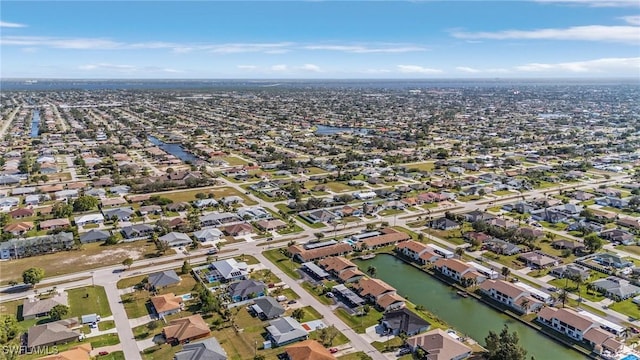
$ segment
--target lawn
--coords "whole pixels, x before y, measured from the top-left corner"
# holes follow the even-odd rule
[[[124,353],[121,351],[116,351],[100,357],[100,360],[125,360]]]
[[[357,352],[351,353],[338,357],[339,360],[358,360],[368,359],[372,358],[368,356],[365,352],[361,351]]]
[[[118,336],[118,334],[106,334],[102,335],[86,339],[91,342],[91,344],[93,348],[95,348],[112,345],[118,344],[120,342]]]
[[[492,193],[494,195],[500,196],[513,195],[517,195],[518,193],[512,191],[506,190],[499,190]]]
[[[339,182],[334,182],[328,182],[323,185],[326,185],[328,189],[334,192],[344,192],[354,190],[354,188],[346,184]]]
[[[287,228],[280,230],[278,230],[277,233],[283,235],[296,233],[304,231],[301,227],[295,224],[291,224],[293,225],[289,225]]]
[[[147,278],[147,275],[137,275],[139,276],[135,276],[122,279],[117,282],[117,288],[120,289],[125,289],[131,287],[133,287],[139,284],[146,278]]]
[[[161,320],[156,320],[146,324],[135,327],[132,329],[134,336],[135,340],[141,340],[145,339],[150,338],[162,332],[162,328],[164,324]]]
[[[371,345],[376,348],[378,351],[382,352],[391,351],[396,349],[400,347],[404,344],[404,342],[401,338],[396,336],[384,342],[374,341]]]
[[[195,195],[199,193],[209,194],[210,193],[214,194],[214,198],[219,199],[228,196],[241,196],[244,200],[244,204],[249,206],[258,204],[256,201],[252,200],[242,193],[231,187],[223,187],[219,188],[202,188],[184,191],[180,190],[156,193],[150,195],[158,195],[172,200],[175,202],[190,202],[196,200]]]
[[[106,321],[102,321],[98,322],[98,328],[100,331],[104,331],[115,328],[115,322],[112,320],[104,320]]]
[[[577,286],[575,282],[569,279],[556,279],[549,281],[549,283],[559,289],[567,288],[567,291],[571,292],[577,295],[578,293]],[[603,295],[596,291],[591,291],[587,289],[586,284],[583,284],[580,288],[580,294],[584,299],[589,300],[594,302],[598,302],[606,298]]]
[[[182,345],[174,346],[167,344],[163,344],[161,345],[157,345],[147,349],[142,352],[142,358],[146,360],[160,360],[173,359],[176,352],[182,350]]]
[[[275,275],[274,275],[272,271],[268,269],[263,269],[265,270],[258,270],[251,272],[250,277],[252,279],[264,282],[266,284],[275,284],[280,282],[281,280]]]
[[[630,319],[640,319],[640,307],[632,302],[633,299],[628,299],[623,301],[614,303],[608,307],[609,308],[622,314],[629,316]]]
[[[378,324],[382,317],[382,313],[372,307],[371,306],[369,313],[362,316],[350,315],[347,311],[342,308],[335,310],[336,315],[340,318],[355,331],[358,333],[364,333],[367,328],[374,325]]]
[[[315,287],[308,282],[304,281],[301,285],[304,289],[322,303],[326,305],[333,305],[334,303],[331,299],[327,297],[322,295],[323,289],[323,287],[319,286]]]
[[[420,171],[431,171],[435,168],[434,162],[420,162],[422,163],[417,163],[403,164],[402,166],[407,168],[408,169],[416,169]]]
[[[378,215],[383,216],[391,216],[401,214],[405,213],[404,212],[404,210],[396,209],[387,209],[379,212]]]
[[[151,314],[151,304],[149,300],[149,292],[145,291],[136,291],[136,292],[128,294],[123,295],[121,298],[128,318],[132,319],[144,316]]]
[[[328,347],[337,346],[349,343],[350,341],[343,333],[336,329],[337,333],[336,337],[329,343],[324,344],[325,347]],[[309,338],[312,339],[316,340],[321,343],[320,336],[320,332],[321,331],[317,330],[309,333]]]
[[[138,241],[138,242],[125,243],[109,246],[103,246],[98,243],[85,244],[78,250],[63,251],[55,253],[36,256],[1,262],[0,263],[0,273],[2,277],[0,284],[7,285],[12,279],[21,282],[21,275],[24,270],[33,267],[37,267],[42,268],[45,272],[45,277],[55,276],[78,272],[87,271],[95,268],[97,263],[101,266],[106,266],[120,264],[128,257],[139,259],[155,255],[156,251],[154,243]]]
[[[282,271],[286,274],[293,279],[300,279],[301,277],[296,270],[299,269],[299,264],[293,261],[288,257],[283,254],[280,249],[272,249],[266,251],[262,253],[266,258],[274,264]]]
[[[629,246],[619,245],[621,246],[616,246],[616,249],[618,249],[622,250],[626,252],[632,253],[640,256],[640,246],[634,245]]]
[[[86,287],[66,290],[68,294],[70,312],[68,317],[78,317],[82,315],[95,313],[103,317],[110,316],[112,313],[110,309],[104,288],[100,286],[90,286]]]
[[[220,159],[226,162],[231,166],[245,165],[249,163],[249,162],[237,156],[225,156]]]
[[[327,171],[323,169],[316,167],[308,167],[310,168],[305,169],[309,171],[309,175],[315,175],[320,174],[327,173]]]

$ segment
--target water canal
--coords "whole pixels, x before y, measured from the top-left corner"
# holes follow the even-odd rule
[[[395,287],[400,295],[406,297],[415,304],[419,304],[460,332],[474,339],[484,346],[484,339],[491,329],[498,334],[506,323],[511,331],[516,331],[519,336],[521,345],[528,351],[527,359],[533,356],[537,359],[570,360],[586,358],[579,353],[570,349],[506,315],[501,313],[471,297],[463,298],[457,295],[454,289],[429,275],[397,259],[393,255],[381,254],[370,260],[353,260],[364,271],[369,266],[376,267],[376,277]]]
[[[189,152],[184,149],[180,144],[166,143],[159,139],[153,136],[148,136],[149,141],[163,150],[185,162],[194,164],[198,163],[199,159],[195,156]]]
[[[31,134],[30,134],[32,138],[35,138],[39,136],[40,113],[36,108],[33,112],[31,126]]]

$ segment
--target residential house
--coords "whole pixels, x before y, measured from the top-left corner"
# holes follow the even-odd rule
[[[353,308],[363,305],[367,302],[359,296],[350,289],[343,284],[339,284],[332,287],[332,293],[336,296],[342,300],[342,302]]]
[[[429,331],[409,338],[405,341],[414,354],[418,348],[422,349],[426,354],[426,359],[431,360],[461,360],[469,357],[472,353],[472,349],[467,346],[446,332],[441,329],[434,329]]]
[[[91,343],[85,343],[80,345],[72,347],[65,351],[61,351],[56,354],[40,357],[39,360],[92,360],[91,353],[92,347]]]
[[[60,250],[65,250],[72,249],[75,244],[72,232],[61,232],[61,233],[32,237],[24,239],[12,239],[0,243],[0,259],[9,259],[48,253]]]
[[[441,217],[441,218],[436,219],[429,222],[429,226],[432,228],[442,230],[451,230],[460,228],[460,224],[445,217]]]
[[[199,208],[214,207],[218,206],[219,202],[214,199],[208,198],[204,199],[199,199],[197,200],[193,203],[194,207]]]
[[[335,256],[333,257],[328,257],[320,260],[318,263],[325,270],[345,283],[350,283],[355,282],[360,280],[364,275],[353,262],[343,257],[339,256]]]
[[[208,276],[209,283],[210,282],[218,281],[227,282],[237,281],[247,279],[248,275],[248,265],[244,262],[237,262],[234,258],[220,260],[212,263],[207,267],[211,270]]]
[[[270,220],[261,220],[257,222],[256,221],[256,226],[261,229],[267,231],[274,231],[281,230],[287,228],[288,224],[283,221],[278,219],[272,219]]]
[[[536,320],[542,324],[552,328],[557,331],[579,341],[582,341],[584,336],[587,331],[598,326],[594,321],[584,316],[579,314],[573,310],[566,308],[543,307],[538,313]]]
[[[228,212],[218,213],[220,212],[210,212],[200,217],[200,222],[203,227],[220,226],[220,225],[232,223],[241,221],[241,218],[236,214]]]
[[[403,232],[390,228],[386,228],[379,231],[383,234],[376,236],[374,236],[363,239],[360,245],[361,248],[372,249],[396,244],[399,242],[405,241],[411,239],[409,235]]]
[[[79,237],[81,243],[85,244],[94,242],[103,241],[109,238],[111,235],[108,231],[95,229],[93,229],[89,231],[84,233],[81,233]]]
[[[340,256],[352,252],[353,248],[350,244],[343,242],[338,243],[338,242],[332,240],[321,243],[299,245],[297,244],[290,246],[288,249],[289,254],[295,259],[301,262],[307,262],[331,256]]]
[[[433,263],[441,257],[434,252],[430,247],[426,245],[412,240],[400,242],[396,247],[396,251],[397,251],[417,262],[422,265]]]
[[[518,245],[499,239],[495,238],[491,238],[485,241],[484,242],[482,247],[495,253],[508,256],[517,254],[523,251],[525,247]]]
[[[336,359],[330,351],[328,350],[321,344],[318,341],[309,339],[295,344],[290,345],[286,347],[285,352],[286,360],[334,360]]]
[[[190,342],[190,341],[206,337],[210,334],[209,326],[199,314],[198,314],[187,317],[172,320],[169,325],[163,328],[163,333],[167,343],[175,344],[176,343],[182,344]]]
[[[624,227],[638,230],[639,228],[640,230],[640,220],[639,218],[625,217],[619,217],[617,221],[617,224]]]
[[[533,268],[539,269],[543,269],[549,267],[558,266],[562,261],[558,258],[552,255],[546,254],[540,251],[533,251],[525,253],[519,255],[518,259],[524,261],[527,266]]]
[[[22,318],[26,320],[33,319],[40,317],[47,316],[50,310],[57,305],[61,305],[68,306],[68,296],[67,292],[63,291],[58,291],[54,296],[47,298],[43,299],[39,299],[34,297],[29,297],[23,301],[22,314]]]
[[[487,277],[478,272],[474,267],[456,259],[445,258],[443,259],[438,259],[434,264],[435,268],[443,275],[452,279],[455,281],[460,283],[464,286],[470,286],[482,283]]]
[[[48,220],[40,222],[39,226],[41,230],[50,230],[68,227],[72,226],[69,220],[65,218],[58,218],[60,219],[56,219]]]
[[[495,216],[487,212],[479,211],[480,210],[475,210],[468,213],[462,214],[464,216],[465,220],[466,221],[471,222],[482,221],[487,222],[495,218]]]
[[[224,235],[223,232],[216,228],[211,228],[209,229],[204,229],[197,231],[196,230],[193,234],[195,239],[201,242],[214,241],[219,241],[221,237],[225,236]]]
[[[539,310],[544,304],[532,297],[530,292],[523,289],[509,282],[501,280],[486,280],[480,286],[480,291],[487,296],[520,312],[526,314]]]
[[[27,208],[19,208],[9,212],[8,215],[13,219],[20,219],[33,216],[35,214],[34,213],[33,209]]]
[[[605,231],[601,232],[599,236],[604,239],[608,240],[612,242],[616,242],[620,243],[624,245],[635,245],[637,241],[636,242],[635,236],[631,233],[627,231],[619,229],[612,229]]]
[[[200,341],[184,344],[181,350],[175,353],[174,360],[227,360],[227,355],[225,351],[219,343],[216,338],[212,337]]]
[[[383,313],[383,317],[381,320],[381,324],[386,332],[396,336],[403,334],[408,336],[412,336],[425,331],[428,330],[431,324],[412,311],[406,308]]]
[[[174,270],[167,270],[159,272],[153,273],[148,276],[147,284],[150,290],[157,290],[168,286],[180,284],[181,279]]]
[[[158,205],[149,205],[145,206],[141,206],[138,210],[141,216],[145,216],[151,214],[158,215],[162,213],[162,207]]]
[[[252,311],[260,318],[263,320],[269,320],[277,318],[284,314],[285,310],[278,302],[276,299],[270,296],[265,296],[254,300],[254,303],[251,307]]]
[[[588,279],[590,276],[590,270],[580,265],[574,264],[570,264],[566,265],[562,265],[554,268],[548,273],[559,278],[567,278],[571,279],[579,276],[583,281]]]
[[[17,222],[19,223],[14,223],[6,225],[3,229],[4,232],[10,233],[15,236],[18,236],[23,235],[36,226],[31,222]]]
[[[378,279],[368,278],[362,278],[355,286],[359,295],[366,299],[385,311],[401,308],[405,306],[405,299],[396,294],[396,289],[383,281]]]
[[[116,218],[120,221],[131,221],[135,213],[132,207],[122,207],[121,208],[109,209],[103,209],[103,214],[105,219],[112,219]]]
[[[632,284],[627,280],[619,278],[614,276],[611,276],[606,278],[597,280],[592,282],[592,286],[596,289],[601,292],[606,296],[617,301],[621,301],[635,296],[640,293],[640,287]]]
[[[602,265],[621,269],[622,268],[629,267],[633,266],[633,262],[626,260],[620,256],[616,254],[610,253],[599,253],[592,259],[596,262]]]
[[[299,341],[308,339],[308,333],[299,322],[291,317],[285,317],[273,320],[268,323],[270,324],[266,329],[268,335],[273,347],[277,347],[293,343]]]
[[[81,333],[79,330],[73,330],[71,329],[79,325],[76,319],[66,319],[39,325],[33,326],[28,330],[27,337],[27,347],[30,349],[36,349],[41,347],[59,345],[79,340]]]
[[[267,286],[263,282],[247,279],[233,283],[228,286],[228,292],[232,302],[238,302],[247,300],[263,296],[267,293]]]
[[[102,199],[100,203],[102,208],[106,208],[120,206],[128,203],[127,202],[125,198],[119,197],[115,197],[113,198],[106,198]]]
[[[230,236],[235,236],[233,237],[249,235],[253,233],[254,231],[253,227],[249,224],[243,223],[240,224],[230,225],[223,228],[223,232]]]
[[[154,227],[150,225],[144,224],[134,224],[136,225],[131,225],[123,227],[120,231],[124,237],[124,238],[129,239],[141,238],[145,238],[151,235],[154,231]]]
[[[99,213],[94,213],[96,214],[87,214],[80,216],[74,217],[74,221],[77,226],[84,226],[88,224],[101,224],[104,222],[104,218],[103,214]]]
[[[161,295],[155,296],[150,299],[154,309],[156,313],[159,318],[164,318],[169,315],[177,313],[183,310],[183,300],[181,296],[177,296],[173,293],[169,293]]]
[[[176,247],[188,245],[192,244],[192,240],[187,234],[178,232],[172,232],[158,238],[158,240],[165,242],[171,247]]]

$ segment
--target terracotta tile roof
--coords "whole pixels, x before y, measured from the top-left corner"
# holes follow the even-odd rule
[[[376,236],[364,239],[363,241],[369,248],[373,247],[390,244],[407,240],[411,239],[411,237],[405,233],[388,228],[383,230],[382,229],[383,235]]]
[[[10,224],[4,227],[4,231],[9,232],[10,232],[19,231],[17,232],[27,231],[33,228],[34,224],[31,222],[18,222],[20,223],[16,223]]]
[[[419,242],[411,240],[410,240],[399,243],[396,247],[398,249],[404,249],[406,248],[416,253],[420,253],[423,251],[428,249],[428,246]]]
[[[412,348],[419,347],[426,351],[428,360],[448,360],[456,358],[463,358],[463,355],[467,354],[471,354],[471,349],[459,341],[455,339],[441,329],[436,329],[414,336],[408,339],[407,342]]]
[[[360,290],[360,296],[365,296],[370,295],[376,297],[380,296],[386,292],[395,292],[396,290],[395,288],[381,280],[377,279],[368,278],[364,278],[359,281],[357,286]]]
[[[493,289],[513,299],[515,299],[522,294],[526,293],[526,291],[508,282],[501,280],[488,280],[483,282],[480,286],[481,289],[488,291],[491,289]]]
[[[68,350],[52,355],[39,358],[39,360],[90,360],[91,356],[90,354],[92,347],[90,343],[86,343],[71,348]]]
[[[322,259],[317,263],[327,271],[333,271],[338,273],[348,268],[357,268],[357,265],[345,258],[340,256],[336,256],[334,257],[330,257]]]
[[[356,268],[357,269],[348,269],[339,273],[338,277],[343,281],[346,281],[354,277],[360,276],[364,276],[365,274]]]
[[[209,327],[200,315],[193,315],[188,317],[172,320],[169,325],[163,328],[163,331],[167,340],[171,339],[175,339],[181,342],[190,339],[192,339],[208,335],[210,332]]]
[[[318,342],[314,340],[306,340],[286,347],[285,351],[289,357],[290,360],[332,360],[336,359],[331,353]]]
[[[473,269],[472,267],[461,261],[456,259],[443,259],[436,260],[435,266],[439,268],[445,267],[460,274],[462,274]]]
[[[581,331],[584,331],[595,324],[593,321],[579,314],[572,310],[564,308],[560,309],[557,309],[549,307],[544,307],[538,314],[538,316],[544,319],[549,320],[555,318],[562,322],[572,326]]]
[[[395,303],[400,302],[404,302],[405,300],[404,298],[399,295],[395,293],[389,293],[381,296],[376,302],[381,308],[385,309],[389,306]]]
[[[180,308],[183,301],[181,297],[177,296],[173,293],[170,293],[162,295],[156,296],[151,298],[151,302],[158,313],[163,312],[174,310]]]

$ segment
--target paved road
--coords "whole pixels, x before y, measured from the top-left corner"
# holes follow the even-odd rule
[[[300,296],[300,303],[311,306],[315,309],[323,316],[325,323],[336,326],[350,341],[352,346],[357,349],[366,353],[374,359],[379,360],[386,360],[386,358],[362,337],[353,330],[334,314],[329,307],[321,303],[305,290],[301,287],[299,283],[289,277],[262,255],[259,253],[253,255],[263,264],[270,268],[273,273],[277,276],[296,293]]]

